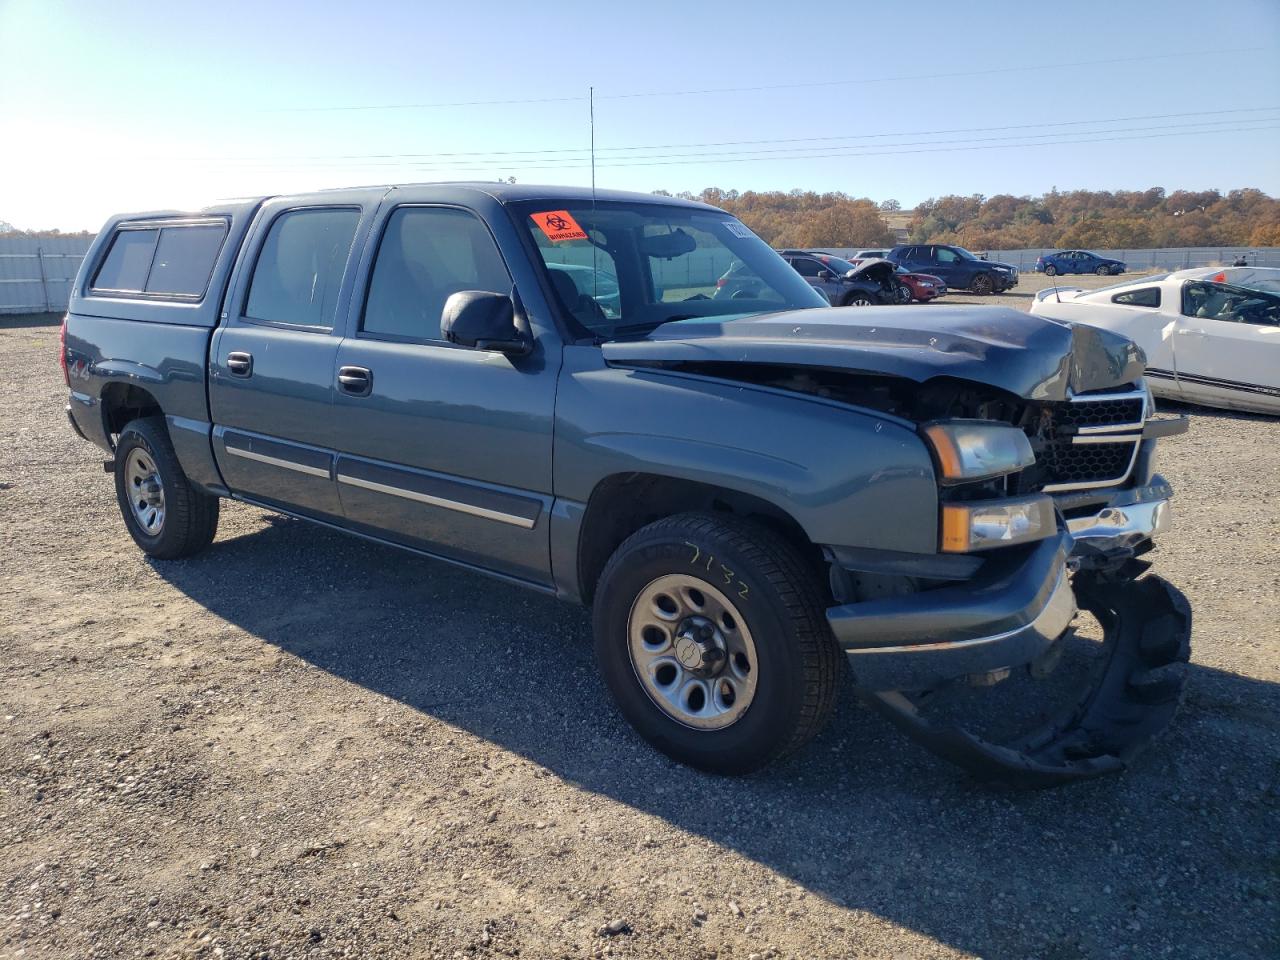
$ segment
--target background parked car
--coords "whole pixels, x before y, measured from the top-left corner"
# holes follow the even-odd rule
[[[1085,250],[1067,250],[1042,256],[1037,259],[1035,270],[1050,276],[1058,274],[1077,274],[1092,273],[1104,276],[1124,273],[1127,265],[1119,260],[1104,258]]]
[[[900,292],[901,286],[887,261],[865,261],[858,265],[829,254],[804,250],[782,250],[782,256],[806,281],[823,292],[834,306],[863,306],[903,302]],[[882,269],[874,266],[881,263],[886,264]]]
[[[864,260],[873,259],[883,259],[887,257],[887,249],[868,249],[866,250],[858,250],[851,257],[847,258],[850,262],[857,264]]]
[[[887,258],[913,272],[930,274],[941,278],[951,290],[962,289],[981,295],[1005,292],[1018,284],[1018,269],[1011,265],[982,259],[962,247],[949,245],[921,244],[896,246],[888,252]]]
[[[926,303],[945,295],[948,291],[945,282],[939,277],[928,274],[914,273],[909,271],[900,265],[896,265],[895,276],[902,285],[906,295],[902,302],[907,303],[914,301]]]

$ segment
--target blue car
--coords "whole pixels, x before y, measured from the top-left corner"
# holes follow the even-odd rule
[[[1125,263],[1114,259],[1100,257],[1088,251],[1080,250],[1067,250],[1039,257],[1036,263],[1035,270],[1050,276],[1060,274],[1075,274],[1092,273],[1102,276],[1121,274],[1127,269]]]

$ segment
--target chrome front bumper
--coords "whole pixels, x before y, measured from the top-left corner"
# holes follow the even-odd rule
[[[1125,491],[1094,513],[1067,519],[1067,527],[1073,541],[1070,557],[1074,559],[1113,554],[1117,551],[1130,551],[1167,530],[1172,522],[1171,489],[1158,477],[1158,482],[1148,486]]]

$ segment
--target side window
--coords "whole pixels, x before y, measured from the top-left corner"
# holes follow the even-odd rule
[[[165,228],[161,230],[154,258],[146,283],[145,292],[186,297],[203,297],[226,232],[225,224],[206,224]]]
[[[451,294],[469,289],[509,294],[513,284],[492,237],[483,222],[471,212],[450,208],[401,207],[392,214],[382,235],[370,283],[361,327],[362,331],[371,335],[418,340],[441,340],[440,321],[445,302]]]
[[[792,260],[792,265],[801,276],[808,278],[816,278],[822,267],[817,261],[810,258],[796,258]]]
[[[944,247],[936,247],[934,249],[936,262],[941,263],[952,263],[956,262],[960,259],[956,253],[949,249]]]
[[[339,288],[360,216],[358,208],[315,208],[289,211],[278,216],[272,224],[255,265],[245,308],[245,316],[252,319],[302,326],[331,327]]]
[[[1264,326],[1280,326],[1280,296],[1262,291],[1213,282],[1187,282],[1183,287],[1182,310],[1184,315],[1221,321]]]
[[[1159,287],[1149,287],[1118,293],[1112,296],[1111,302],[1115,304],[1141,307],[1158,308],[1161,304],[1161,292]]]
[[[159,233],[156,229],[122,230],[117,233],[106,256],[91,285],[94,290],[141,292],[145,287]]]

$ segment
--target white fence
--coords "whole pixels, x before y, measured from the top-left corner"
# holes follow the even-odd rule
[[[1131,273],[1158,270],[1172,271],[1196,267],[1229,266],[1239,255],[1245,258],[1249,266],[1280,268],[1280,248],[1226,247],[1195,247],[1191,248],[1105,249],[1089,248],[1092,253],[1124,262]],[[990,260],[1011,264],[1021,271],[1032,271],[1039,256],[1064,250],[1064,247],[980,251]],[[854,253],[853,249],[827,248],[833,253],[844,256]]]
[[[0,237],[0,314],[21,313],[63,312],[67,307],[70,290],[81,262],[92,241],[93,237]]]

